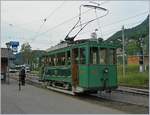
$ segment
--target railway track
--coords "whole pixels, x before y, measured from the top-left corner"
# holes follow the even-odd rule
[[[144,95],[149,96],[149,89],[141,89],[128,87],[122,86],[121,86],[115,91],[120,92],[122,92],[131,93],[139,95]]]
[[[111,94],[103,92],[102,93],[94,94],[89,94],[92,96],[96,98],[100,98],[113,101],[124,103],[128,104],[132,104],[142,106],[147,107],[149,106],[148,99],[149,97],[145,95],[135,94],[134,96],[134,93],[123,92],[123,93],[119,91],[120,92],[116,91],[112,91],[112,92]]]
[[[134,88],[124,87],[120,87],[116,90],[112,91],[112,93],[100,92],[99,92],[95,94],[90,94],[88,95],[89,99],[91,97],[97,99],[103,99],[115,102],[119,102],[123,103],[136,105],[146,107],[150,106],[149,105],[149,91],[147,90],[143,90]],[[42,83],[38,81],[38,77],[28,77],[26,81],[30,84],[38,87],[41,87],[57,91],[60,92],[66,93],[68,94],[72,94],[72,92],[66,91],[68,92],[59,91],[58,89],[56,90],[54,88],[46,87],[43,85],[42,84]],[[13,77],[14,78],[16,79],[17,78]]]

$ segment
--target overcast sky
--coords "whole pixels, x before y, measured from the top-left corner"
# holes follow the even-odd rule
[[[1,1],[1,47],[6,47],[5,43],[9,41],[19,41],[21,47],[21,44],[27,42],[31,45],[32,49],[40,49],[44,50],[48,48],[53,45],[56,45],[59,41],[64,39],[67,33],[74,25],[78,21],[79,7],[82,4],[89,4],[89,1]],[[102,37],[105,39],[112,35],[116,32],[121,29],[123,24],[126,28],[130,28],[135,26],[141,23],[147,16],[149,12],[149,1],[98,1],[98,3],[101,3],[101,7],[103,7],[109,10],[109,14],[106,16],[88,25],[75,39],[81,39],[90,38],[90,35],[97,27],[98,31],[97,33],[98,37]],[[105,12],[100,10],[96,10],[86,8],[82,8],[82,13],[86,11],[88,12],[83,14],[81,19],[82,23],[94,18],[105,14]],[[45,23],[43,25],[44,19],[46,19]],[[72,34],[78,30],[78,27]],[[77,18],[72,18],[75,17]]]

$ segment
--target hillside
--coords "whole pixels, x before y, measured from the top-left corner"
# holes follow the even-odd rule
[[[147,17],[142,23],[137,26],[132,28],[126,29],[125,29],[124,33],[125,31],[125,37],[128,37],[128,39],[136,39],[143,36],[144,37],[148,35],[149,31],[149,16],[147,16]],[[118,39],[122,39],[122,31],[119,31],[117,32],[113,35],[106,40],[108,41],[114,41]]]
[[[37,59],[47,51],[39,50],[32,50],[31,56],[30,63],[36,63]],[[17,53],[15,56],[16,60],[14,60],[14,63],[19,65],[20,64],[24,64],[23,56],[21,52]]]
[[[137,54],[139,52],[139,48],[138,39],[141,37],[145,38],[144,39],[144,49],[146,54],[148,54],[149,40],[149,14],[146,19],[140,24],[135,27],[127,29],[124,30],[126,40],[128,45],[127,44],[127,49],[130,55],[131,54]],[[106,40],[107,42],[111,42],[110,41],[114,43],[121,44],[122,36],[122,32],[121,30],[117,32]]]

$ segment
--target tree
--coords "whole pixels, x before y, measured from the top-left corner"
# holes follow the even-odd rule
[[[27,41],[27,43],[23,43],[21,46],[21,52],[23,56],[23,61],[24,59],[25,64],[29,64],[29,62],[31,58],[31,54],[32,50],[30,45]]]
[[[129,55],[138,55],[136,54],[140,51],[140,47],[138,41],[134,40],[132,40],[132,41],[128,43],[128,47],[127,50]]]

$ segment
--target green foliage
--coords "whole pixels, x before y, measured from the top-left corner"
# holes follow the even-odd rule
[[[38,75],[39,73],[39,71],[31,71],[31,74],[35,74]]]
[[[21,45],[21,51],[23,59],[25,63],[25,64],[29,64],[29,61],[31,57],[31,52],[32,50],[30,44],[28,42]]]
[[[128,48],[127,46],[128,54],[131,55],[135,55],[137,54],[135,53],[140,51],[140,46],[139,48],[136,41],[130,41],[132,42],[128,43]]]
[[[30,45],[27,41],[27,43],[22,44],[21,48],[21,52],[20,53],[22,56],[23,57],[19,59],[22,59],[23,58],[24,65],[25,64],[29,64],[31,66],[31,70],[32,70],[36,71],[34,70],[38,71],[39,69],[39,64],[40,58],[44,53],[45,55],[45,51],[41,50],[32,50]]]
[[[148,70],[144,72],[139,72],[139,65],[128,65],[126,73],[126,75],[127,76],[123,77],[122,72],[122,66],[118,66],[118,76],[119,84],[122,85],[133,87],[146,88],[150,87],[149,86],[149,75]]]
[[[30,61],[31,59],[31,66],[32,70],[37,70],[37,72],[40,68],[39,67],[40,60],[40,57],[46,53],[45,51],[41,50],[33,50],[32,53]]]
[[[30,52],[31,51],[31,47],[29,43],[28,42],[21,45],[21,52]]]

